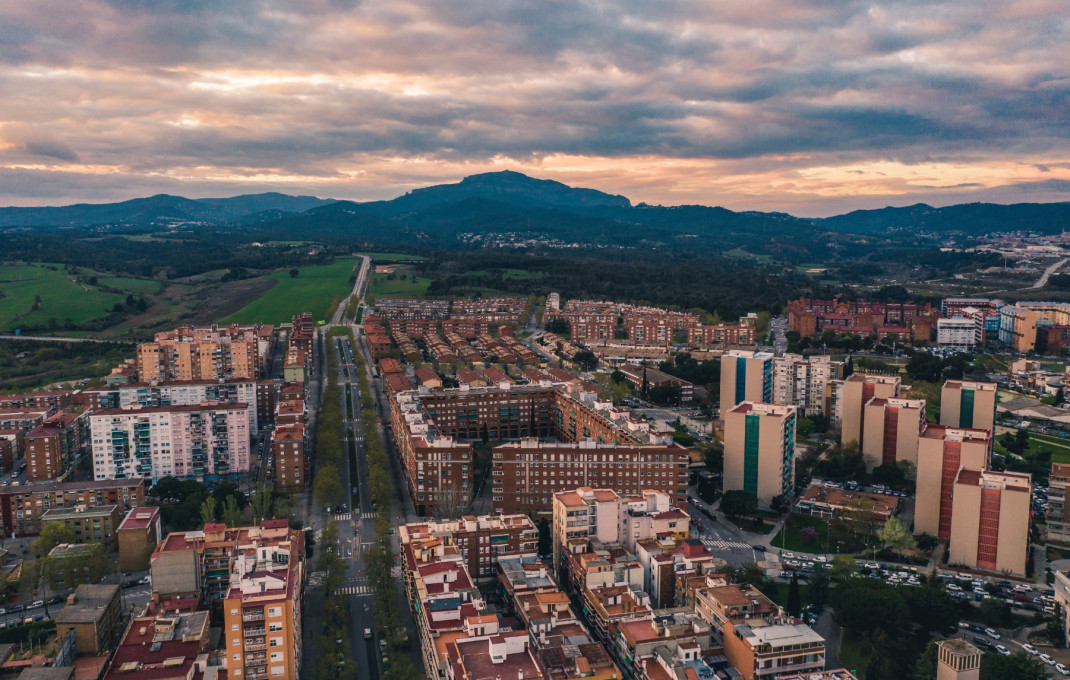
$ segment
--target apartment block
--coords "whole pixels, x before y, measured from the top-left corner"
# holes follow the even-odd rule
[[[133,619],[123,639],[115,651],[110,665],[105,673],[103,680],[178,680],[184,678],[197,678],[208,674],[209,664],[208,654],[210,642],[209,611],[199,611],[187,613],[173,613],[157,616],[140,616]]]
[[[940,424],[951,427],[966,428],[975,428],[994,431],[996,408],[998,401],[997,391],[998,387],[997,383],[949,380],[942,386],[941,395]]]
[[[48,510],[54,508],[96,507],[110,505],[117,506],[124,512],[143,505],[145,500],[145,483],[143,479],[56,483],[52,482],[16,487],[0,487],[0,528],[5,535],[30,536],[40,533],[42,515]]]
[[[149,565],[149,556],[162,537],[162,521],[159,507],[138,507],[129,511],[117,529],[119,560],[119,568],[125,572],[139,571],[147,569]]]
[[[117,505],[91,506],[76,506],[72,508],[49,508],[40,517],[42,529],[52,524],[65,526],[72,531],[76,543],[86,543],[95,542],[102,543],[108,553],[117,548],[117,531],[124,514]]]
[[[201,531],[171,532],[157,546],[150,559],[150,570],[154,597],[162,599],[192,596],[194,600],[208,604],[230,596],[233,577],[235,564],[240,553],[265,551],[280,555],[289,552],[291,561],[304,562],[304,532],[290,528],[287,519],[263,520],[259,525],[229,528],[222,524],[206,524]]]
[[[303,422],[278,426],[272,433],[271,454],[275,462],[275,490],[280,493],[301,493],[308,483],[308,462],[306,452],[306,431]]]
[[[771,403],[773,399],[773,355],[769,353],[744,350],[730,350],[721,357],[720,406],[722,416],[734,406],[745,401],[760,403]]]
[[[864,435],[864,406],[875,397],[886,399],[899,397],[900,381],[899,376],[887,376],[863,374],[854,374],[838,384],[839,395],[837,396],[838,406],[835,412],[841,429],[841,446],[853,442],[861,447]]]
[[[249,432],[256,432],[261,425],[274,422],[275,398],[275,386],[273,381],[244,379],[221,380],[164,381],[151,383],[141,382],[90,388],[84,391],[90,408],[94,410],[115,409],[130,409],[140,407],[183,406],[210,403],[249,404]]]
[[[745,623],[740,623],[724,630],[724,641],[725,655],[733,667],[747,680],[773,679],[788,673],[804,674],[825,670],[825,640],[805,624],[778,623],[753,627]]]
[[[0,410],[17,409],[39,409],[60,410],[70,408],[75,402],[81,392],[73,390],[40,390],[37,391],[0,395]]]
[[[961,469],[955,482],[950,537],[948,549],[949,563],[987,571],[1007,572],[1019,576],[1025,576],[1029,538],[1031,498],[1031,475],[1019,473],[1002,473]]]
[[[98,480],[140,477],[158,479],[165,476],[188,477],[203,479],[248,472],[250,468],[250,438],[254,433],[249,430],[249,404],[204,404],[199,405],[150,407],[133,409],[106,409],[90,414],[90,424],[94,477]]]
[[[105,653],[110,649],[121,622],[120,586],[108,584],[81,584],[67,599],[65,605],[56,617],[56,632],[64,636],[70,630],[74,631],[77,654],[98,654]]]
[[[742,490],[756,497],[760,507],[769,508],[774,497],[785,494],[790,496],[794,492],[795,474],[794,464],[796,411],[794,406],[759,403],[744,401],[725,413],[723,491]]]
[[[161,381],[175,380],[184,381],[239,378],[255,379],[266,358],[271,354],[274,327],[265,325],[245,326],[184,327],[155,335],[153,343],[140,343],[137,348],[137,374],[142,381],[156,380]]]
[[[1070,543],[1070,508],[1066,501],[1067,489],[1070,484],[1070,464],[1060,463],[1052,463],[1049,481],[1048,505],[1047,514],[1047,540],[1053,542]]]
[[[769,402],[796,406],[802,415],[816,415],[828,417],[830,409],[828,392],[830,384],[836,380],[842,380],[844,371],[844,362],[835,360],[828,356],[817,356],[805,357],[795,354],[786,354],[782,357],[775,357],[773,363],[773,397]]]
[[[644,680],[660,680],[676,678],[712,678],[715,673],[703,659],[720,651],[720,643],[712,641],[710,626],[695,615],[694,611],[684,608],[662,608],[653,610],[649,619],[622,622],[618,627],[617,647],[625,658],[634,660],[632,669]]]
[[[980,471],[988,468],[992,434],[986,430],[950,427],[943,425],[928,425],[919,439],[918,450],[916,501],[914,520],[914,533],[926,533],[948,541],[951,535],[953,500],[956,480],[961,469]]]
[[[782,611],[773,601],[752,585],[744,583],[736,584],[729,584],[723,574],[711,573],[690,582],[689,592],[684,599],[693,605],[698,616],[710,624],[714,630],[727,636],[734,625],[745,623],[756,626],[774,622],[782,615]]]
[[[440,542],[448,546],[456,546],[465,562],[468,572],[478,580],[493,578],[495,573],[494,564],[500,556],[517,553],[531,553],[537,549],[538,531],[532,519],[525,514],[504,515],[464,516],[455,520],[433,520],[407,524],[398,529],[402,544],[410,544],[417,548],[428,543]]]
[[[703,573],[714,570],[719,565],[705,545],[698,539],[659,536],[636,541],[634,550],[639,563],[643,568],[644,578],[643,589],[650,597],[652,608],[659,609],[673,607],[678,604],[677,583],[686,575]]]
[[[983,343],[984,333],[984,319],[980,311],[973,308],[966,308],[964,316],[952,318],[944,318],[937,320],[937,344],[942,347],[947,347],[964,351],[970,351]]]
[[[914,478],[917,465],[919,435],[925,426],[925,400],[875,397],[865,404],[863,433],[861,448],[868,472],[877,466],[904,464],[908,465],[908,476]]]
[[[718,347],[753,347],[755,343],[755,330],[754,326],[742,324],[738,325],[715,324],[717,325],[693,324],[686,327],[688,347],[696,349],[708,349]]]
[[[24,440],[28,482],[38,482],[56,480],[62,481],[85,450],[88,439],[88,418],[85,412],[81,413],[58,412],[50,417],[43,423],[27,433]]]
[[[1006,305],[1000,309],[1000,323],[998,335],[1001,344],[1011,347],[1016,353],[1027,354],[1034,350],[1036,342],[1036,326],[1039,317],[1037,313],[1022,306]]]
[[[303,532],[289,529],[287,520],[273,520],[278,526],[261,524],[261,531],[287,534],[286,539],[254,546],[239,545],[230,568],[229,585],[223,598],[224,632],[225,640],[223,666],[230,678],[298,680],[303,661],[302,641],[304,565]]]

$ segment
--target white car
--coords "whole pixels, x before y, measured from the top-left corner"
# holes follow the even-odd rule
[[[786,552],[781,554],[781,557],[788,560],[791,560],[795,558],[794,554],[791,552]]]
[[[1053,658],[1047,654],[1041,654],[1039,658],[1046,664],[1053,667],[1055,663]]]
[[[828,562],[828,558],[823,555],[819,555],[815,557],[815,561],[821,563],[826,563]]]
[[[1022,649],[1027,653],[1031,655],[1037,655],[1037,651],[1032,645],[1028,644],[1023,644]]]
[[[999,633],[995,629],[991,628],[985,628],[985,633],[990,637],[994,639],[1000,639],[1001,637]]]
[[[1056,671],[1063,675],[1070,675],[1070,670],[1064,665],[1060,663],[1056,663],[1054,667]]]
[[[996,644],[995,647],[996,651],[1001,655],[1005,656],[1009,656],[1010,652],[1005,646]]]
[[[946,587],[947,590],[956,592],[960,592],[962,589],[961,587],[954,583],[949,583]]]

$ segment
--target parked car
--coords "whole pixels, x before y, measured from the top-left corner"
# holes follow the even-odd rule
[[[1051,656],[1047,654],[1041,654],[1039,658],[1046,664],[1050,666],[1054,666],[1055,662]]]
[[[1070,670],[1064,665],[1060,663],[1056,663],[1054,667],[1056,671],[1065,676],[1070,674]]]
[[[994,639],[1000,639],[1001,637],[999,633],[993,628],[988,627],[983,630],[986,634]]]
[[[1005,646],[998,644],[995,646],[995,650],[1001,655],[1005,656],[1009,656],[1010,652]]]
[[[1037,651],[1032,645],[1028,644],[1023,644],[1022,647],[1023,650],[1030,655],[1037,655]]]
[[[35,600],[29,604],[26,608],[28,610],[39,608],[44,606],[44,600]]]

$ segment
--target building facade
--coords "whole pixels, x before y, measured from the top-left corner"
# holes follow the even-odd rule
[[[842,380],[844,371],[844,362],[835,360],[828,356],[817,356],[805,357],[795,354],[786,354],[782,357],[775,357],[773,363],[773,397],[771,403],[790,405],[796,406],[802,415],[815,415],[828,417],[830,412],[829,395],[829,386],[836,380]]]
[[[919,439],[914,533],[925,533],[944,540],[950,540],[955,482],[961,469],[980,471],[988,468],[992,434],[984,430],[948,427],[941,425],[928,425]]]
[[[998,399],[996,383],[970,381],[947,380],[941,388],[940,424],[951,427],[984,429],[992,432],[994,428],[996,409]]]
[[[793,494],[795,479],[795,467],[794,463],[796,411],[794,406],[747,402],[737,405],[725,414],[724,457],[723,487],[725,491],[742,490],[756,497],[760,507],[769,508],[774,497]]]
[[[900,381],[899,376],[888,376],[864,374],[853,374],[837,385],[838,394],[836,398],[838,403],[835,411],[841,432],[841,445],[845,446],[854,441],[860,448],[863,441],[865,425],[864,418],[865,405],[875,397],[886,399],[899,397]]]
[[[950,537],[948,549],[949,563],[992,572],[1003,572],[1025,577],[1027,559],[1029,555],[1029,533],[1032,484],[1030,475],[1019,473],[980,471],[961,469],[955,482]]]
[[[865,405],[863,434],[861,448],[868,472],[881,465],[906,465],[908,477],[914,478],[917,466],[919,435],[925,427],[925,401],[920,399],[907,399],[874,397]]]
[[[747,401],[758,403],[769,403],[773,401],[773,354],[746,350],[731,350],[721,356],[720,405],[722,416],[737,404]]]

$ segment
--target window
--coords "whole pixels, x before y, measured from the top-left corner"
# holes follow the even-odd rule
[[[269,647],[277,647],[282,646],[284,640],[280,637],[273,637],[275,638],[270,638],[269,643]]]
[[[282,609],[279,607],[272,607],[268,609],[268,616],[277,617],[282,615]]]
[[[285,666],[271,666],[271,676],[281,676],[285,674]]]

